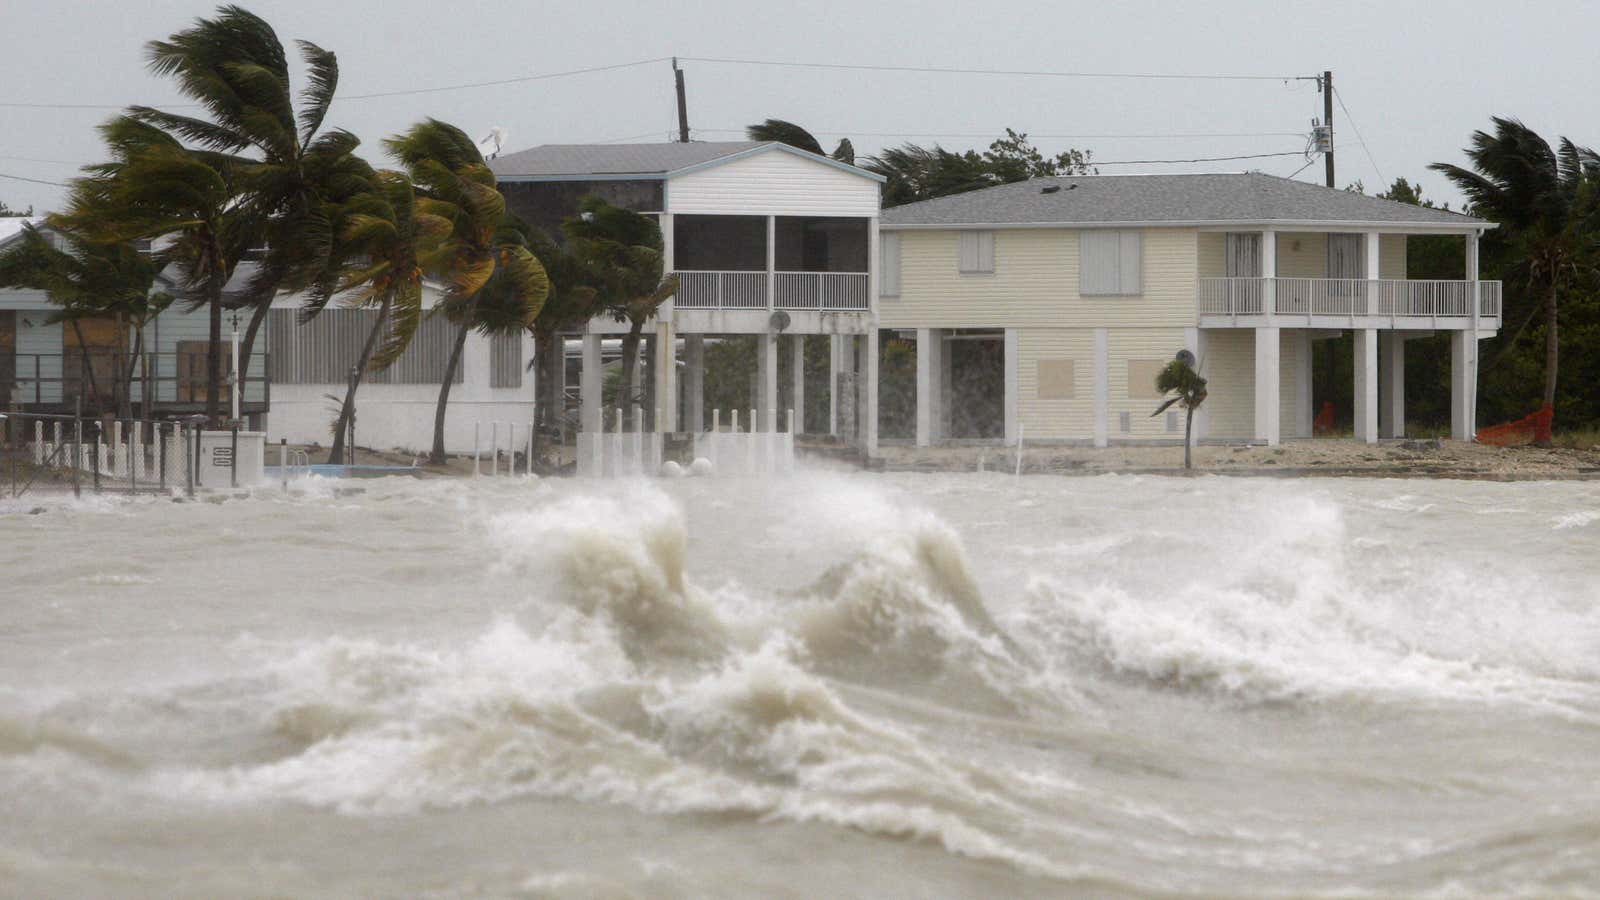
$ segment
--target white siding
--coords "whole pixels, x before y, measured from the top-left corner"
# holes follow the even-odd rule
[[[1130,362],[1146,362],[1152,364],[1163,364],[1173,359],[1178,351],[1185,348],[1186,335],[1184,327],[1169,328],[1140,328],[1110,329],[1108,334],[1109,366],[1109,436],[1112,443],[1119,440],[1132,441],[1168,440],[1182,437],[1167,431],[1165,418],[1150,416],[1161,401],[1154,391],[1153,366],[1129,366]],[[1149,384],[1130,384],[1130,369],[1152,369]],[[1129,430],[1125,432],[1120,427],[1121,413],[1128,413]]]
[[[44,324],[44,317],[50,313],[47,309],[21,310],[17,313],[16,352],[17,376],[24,382],[18,386],[17,398],[23,402],[58,403],[62,398],[62,386],[58,379],[62,376],[63,324]],[[36,395],[34,380],[36,372],[40,382]]]
[[[1028,438],[1052,440],[1073,439],[1090,440],[1093,436],[1093,413],[1095,377],[1093,328],[1030,328],[1018,332],[1018,417]],[[1073,395],[1069,398],[1040,397],[1039,362],[1072,362]]]
[[[1208,379],[1208,397],[1202,409],[1208,416],[1208,438],[1227,440],[1248,440],[1254,435],[1254,333],[1252,329],[1207,329],[1202,361],[1202,375]]]
[[[667,212],[675,214],[739,214],[873,217],[878,214],[879,182],[811,159],[774,149],[672,178],[667,183]]]

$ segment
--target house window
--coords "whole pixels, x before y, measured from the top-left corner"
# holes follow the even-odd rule
[[[901,238],[899,234],[887,233],[880,235],[879,286],[879,296],[884,297],[899,297],[901,289]]]
[[[1367,279],[1365,251],[1365,235],[1358,233],[1344,233],[1342,234],[1329,234],[1327,244],[1327,267],[1328,277],[1332,279]]]
[[[1262,269],[1262,236],[1258,233],[1226,233],[1225,250],[1224,273],[1227,278],[1252,278],[1261,277]]]
[[[492,335],[489,339],[491,353],[490,388],[520,388],[522,384],[523,365],[522,360],[522,331],[512,333]]]
[[[1075,391],[1075,362],[1069,359],[1048,359],[1037,361],[1037,398],[1042,399],[1073,399]]]
[[[1137,295],[1142,293],[1142,234],[1134,230],[1087,230],[1080,233],[1080,294],[1085,296],[1104,295]]]
[[[964,231],[960,233],[959,254],[959,271],[963,274],[988,274],[994,272],[994,233],[990,231]]]

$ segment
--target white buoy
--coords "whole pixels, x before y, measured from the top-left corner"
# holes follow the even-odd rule
[[[684,469],[678,462],[672,460],[668,460],[661,464],[660,473],[663,477],[674,478],[679,478],[684,477],[686,473]]]
[[[714,474],[715,467],[711,461],[704,457],[698,457],[692,463],[689,470],[692,475],[697,476],[709,476]]]

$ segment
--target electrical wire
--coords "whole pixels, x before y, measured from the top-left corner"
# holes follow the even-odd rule
[[[1288,81],[1309,80],[1314,76],[1178,73],[1132,73],[979,69],[946,67],[798,62],[739,58],[701,57],[681,56],[678,60],[717,64],[844,70],[1002,76],[1176,80],[1203,80]]]
[[[1304,132],[1284,132],[1220,133],[1216,132],[1194,133],[1087,134],[1036,133],[1026,132],[1026,137],[1042,139],[1106,140],[1119,139],[1186,139],[1279,137],[1304,137]],[[922,138],[931,137],[991,138],[997,135],[992,132],[876,132],[860,130],[812,130],[811,134],[829,136],[890,137]],[[747,134],[747,129],[720,128],[716,129],[694,129],[705,133],[724,134]]]
[[[1099,166],[1149,164],[1171,164],[1213,162],[1273,158],[1292,156],[1302,156],[1304,151],[1288,151],[1283,152],[1229,156],[1192,158],[1186,159],[1156,159],[1113,161],[1104,161],[1089,159],[1085,161],[1085,165],[1092,167]]]
[[[1350,123],[1356,134],[1357,140],[1382,183],[1380,187],[1386,191],[1391,183],[1376,162],[1370,149],[1353,117],[1349,111],[1338,88],[1334,87],[1333,94],[1346,118]]]
[[[66,183],[32,178],[4,173],[0,173],[0,178],[3,178],[44,185],[63,187],[70,187]]]

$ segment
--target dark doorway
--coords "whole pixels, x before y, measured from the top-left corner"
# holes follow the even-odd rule
[[[978,330],[947,332],[944,349],[948,358],[948,381],[945,394],[948,421],[946,435],[952,439],[999,439],[1004,437],[1005,362],[1003,332]]]

